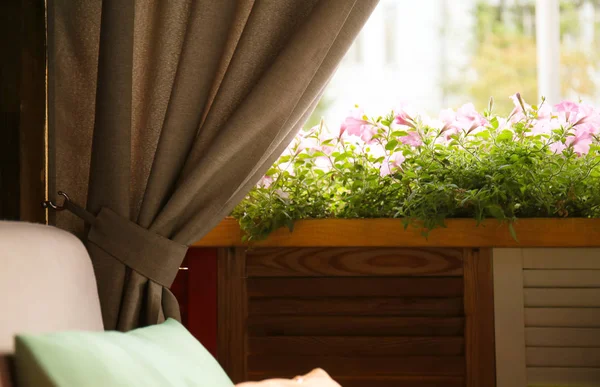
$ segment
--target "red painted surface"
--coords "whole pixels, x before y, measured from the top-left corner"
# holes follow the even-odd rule
[[[182,321],[187,328],[205,347],[215,358],[217,353],[217,251],[213,248],[191,248],[189,250],[182,266],[189,269],[180,271],[171,289],[179,301],[182,313]]]
[[[188,296],[187,290],[188,288],[188,270],[179,270],[179,271],[170,289],[177,299],[179,303],[182,323],[187,327]],[[180,266],[182,267],[187,267],[187,257]]]

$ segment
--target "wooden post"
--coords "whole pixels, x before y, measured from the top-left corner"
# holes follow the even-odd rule
[[[45,0],[21,0],[23,12],[21,21],[22,31],[20,94],[19,156],[20,204],[19,208],[20,220],[45,224],[47,211],[39,204],[47,198],[46,185],[47,176],[46,171],[46,58]],[[16,149],[15,144],[10,144]]]
[[[496,386],[494,320],[494,297],[492,273],[492,258],[491,249],[466,249],[464,259],[464,297],[465,331],[466,387],[492,387]]]
[[[223,368],[235,384],[247,380],[247,304],[245,262],[245,248],[219,248],[217,256],[217,295],[218,333],[217,358]]]
[[[0,133],[3,137],[0,141],[0,219],[19,220],[19,200],[20,192],[19,169],[19,153],[20,103],[20,89],[21,63],[20,58],[22,41],[20,36],[21,28],[21,20],[23,13],[23,4],[19,1],[3,1],[0,5],[0,32],[4,38],[0,40],[0,66],[2,78],[0,85]]]

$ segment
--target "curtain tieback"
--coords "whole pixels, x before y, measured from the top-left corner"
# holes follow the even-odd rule
[[[56,210],[67,209],[91,226],[87,238],[88,242],[95,244],[100,248],[127,266],[164,287],[170,288],[177,274],[178,269],[186,254],[188,246],[180,244],[150,231],[119,215],[110,209],[104,206],[96,216],[70,200],[66,194],[63,207],[53,206]]]

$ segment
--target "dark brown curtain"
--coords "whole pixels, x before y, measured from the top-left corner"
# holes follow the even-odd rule
[[[312,112],[333,72],[374,8],[376,0],[48,0],[50,191],[65,190],[75,202],[85,205],[87,211],[71,205],[71,210],[88,224],[65,211],[56,215],[57,225],[83,235],[95,268],[106,329],[125,330],[179,316],[177,302],[168,290],[189,245],[204,235],[229,213],[281,153]]]

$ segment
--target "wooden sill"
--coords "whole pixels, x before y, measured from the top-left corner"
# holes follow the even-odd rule
[[[446,221],[447,228],[433,230],[427,239],[421,235],[420,231],[410,227],[405,232],[401,220],[396,219],[336,219],[306,220],[297,222],[293,232],[283,228],[271,234],[267,240],[251,243],[250,246],[265,247],[354,247],[360,246],[369,247],[427,247],[600,247],[600,219],[570,218],[532,218],[518,220],[515,224],[518,242],[511,237],[507,224],[502,224],[494,220],[490,220],[478,226],[473,219],[450,219]],[[206,236],[193,245],[200,247],[248,246],[248,243],[242,242],[242,233],[236,220],[231,218],[226,218]]]

